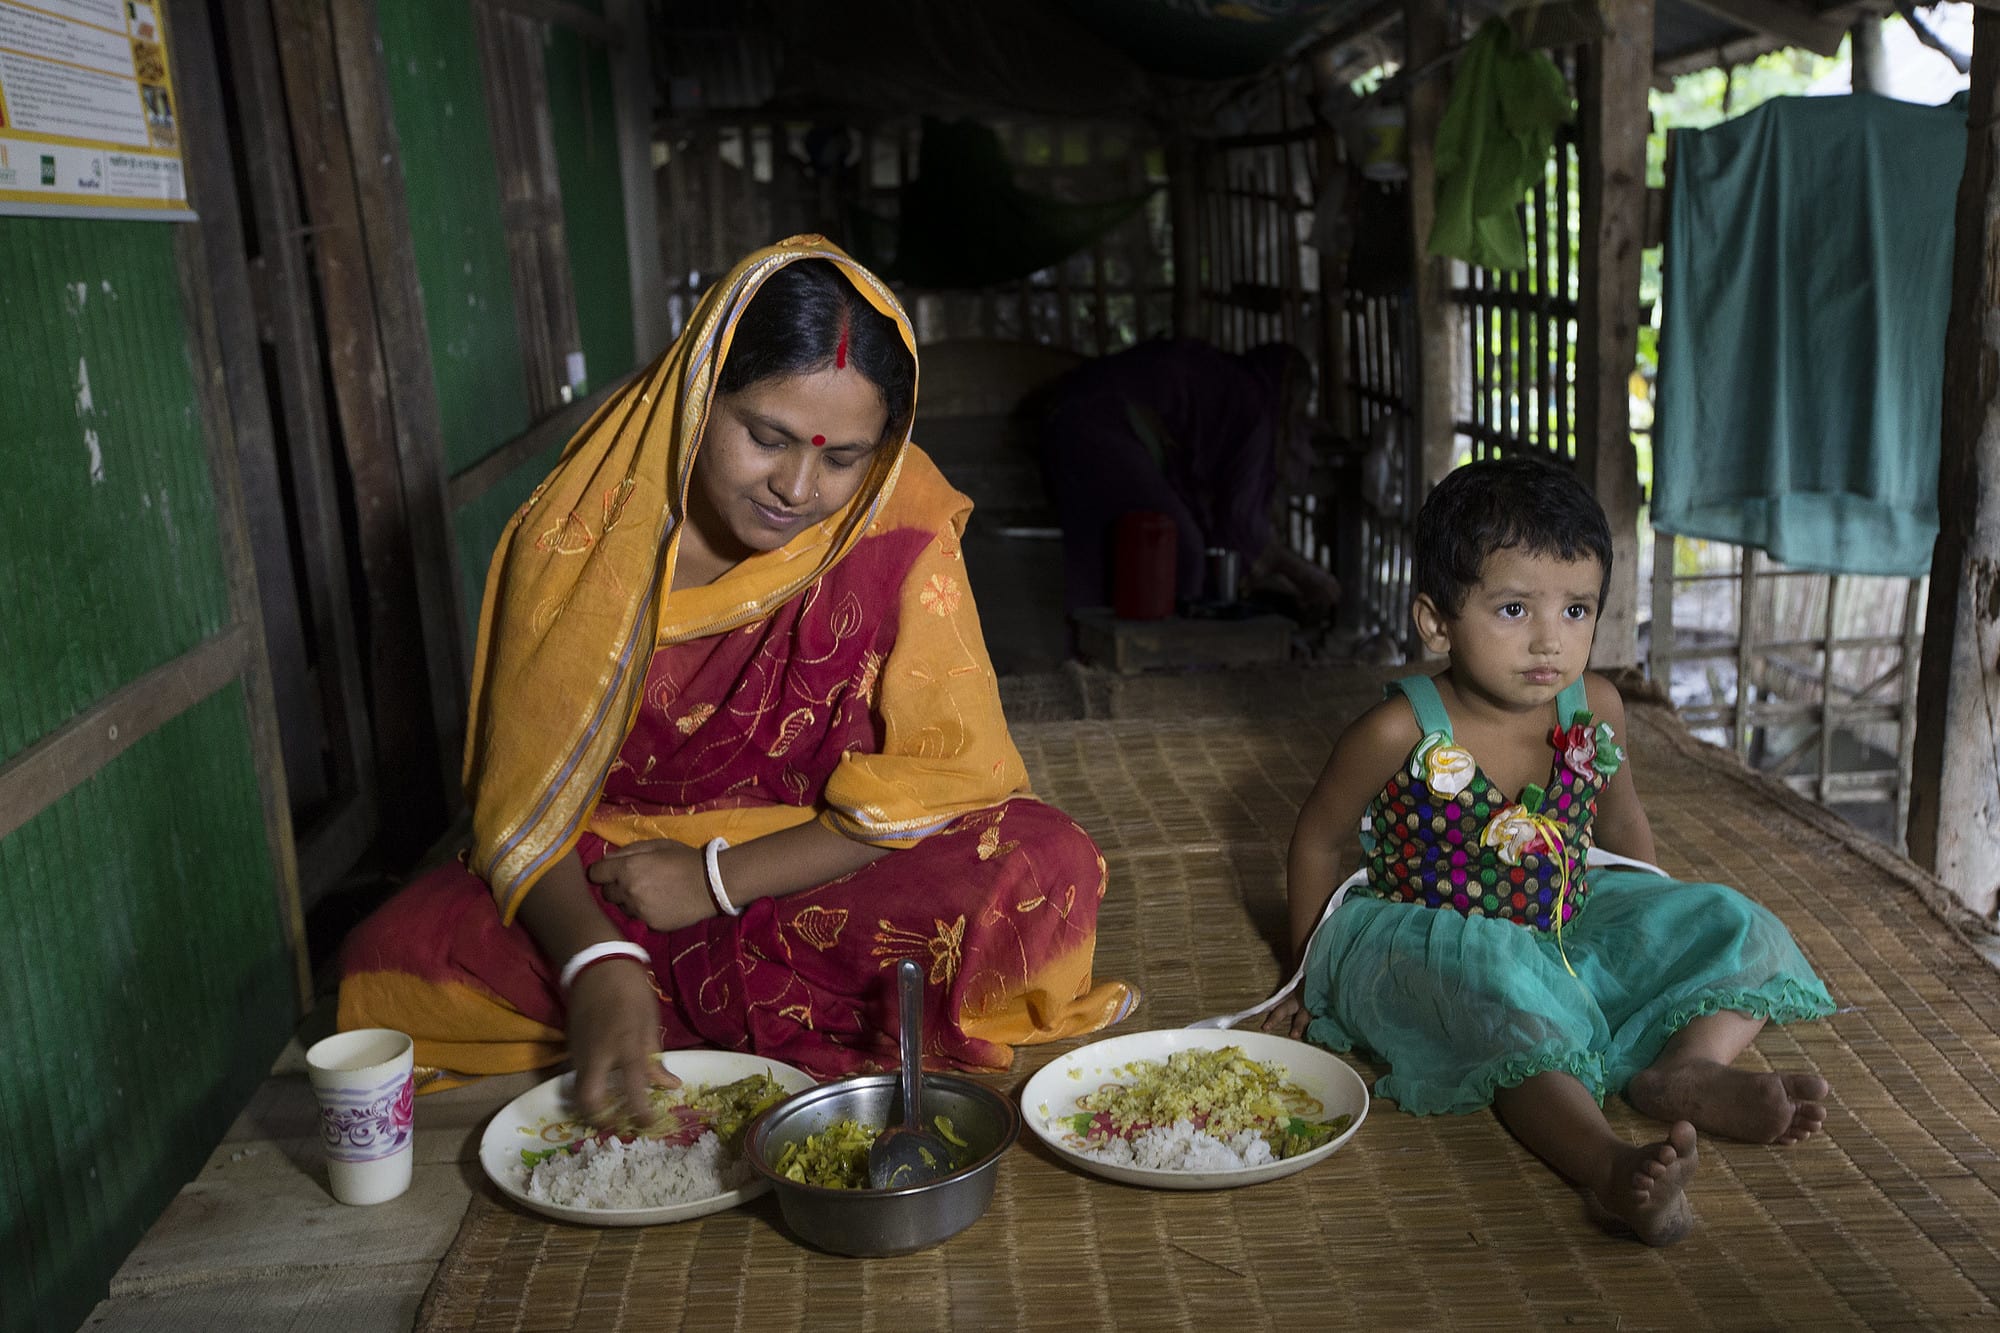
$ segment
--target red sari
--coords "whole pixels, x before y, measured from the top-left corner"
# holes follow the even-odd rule
[[[1105,865],[1093,841],[1073,821],[1023,792],[984,809],[950,816],[920,841],[826,885],[750,903],[739,917],[714,917],[663,935],[599,898],[607,918],[652,955],[663,1048],[710,1047],[766,1054],[825,1078],[894,1064],[892,967],[908,956],[926,969],[926,1054],[939,1065],[976,1070],[1006,1069],[1013,1045],[1090,1032],[1122,1017],[1136,998],[1122,983],[1092,984],[1091,963]],[[956,557],[955,534],[897,526],[865,536],[835,568],[765,618],[729,632],[658,648],[644,680],[638,709],[576,851],[588,866],[616,841],[673,832],[694,846],[704,835],[826,818],[825,797],[844,767],[883,756],[889,729],[879,707],[884,672],[897,673],[907,608],[930,620],[938,563]],[[384,1025],[412,1031],[422,1064],[460,1075],[540,1067],[563,1057],[563,1014],[552,967],[519,924],[504,924],[487,883],[456,862],[410,887],[355,931],[345,950],[341,1026]],[[956,591],[951,612],[978,627],[967,593]]]

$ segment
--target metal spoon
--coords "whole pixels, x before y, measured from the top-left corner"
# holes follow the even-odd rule
[[[949,1149],[941,1137],[923,1127],[921,1091],[922,971],[914,961],[905,958],[897,968],[900,1023],[901,1084],[904,1113],[902,1125],[883,1128],[870,1147],[868,1162],[870,1187],[876,1189],[904,1188],[934,1181],[950,1171]]]

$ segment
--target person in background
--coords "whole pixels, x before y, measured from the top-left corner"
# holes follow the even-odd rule
[[[1312,365],[1289,343],[1269,343],[1236,355],[1197,339],[1159,339],[1084,363],[1051,387],[1044,404],[1039,448],[1044,478],[1063,532],[1066,610],[1109,605],[1114,531],[1120,517],[1139,510],[1167,514],[1176,527],[1176,596],[1183,604],[1203,599],[1208,548],[1235,550],[1248,586],[1280,589],[1308,616],[1323,616],[1339,599],[1339,584],[1332,574],[1293,552],[1272,518],[1275,502],[1303,481],[1310,466],[1308,408],[1313,385]]]

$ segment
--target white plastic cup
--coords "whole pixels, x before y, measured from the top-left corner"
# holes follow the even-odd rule
[[[397,1030],[376,1028],[342,1032],[315,1043],[306,1053],[309,1076],[320,1106],[321,1139],[325,1146],[329,1183],[334,1199],[346,1204],[369,1205],[394,1199],[408,1190],[413,1175],[413,1039]]]

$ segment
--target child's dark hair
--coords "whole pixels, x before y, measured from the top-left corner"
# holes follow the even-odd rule
[[[889,415],[884,438],[893,438],[907,422],[913,403],[916,365],[895,321],[874,308],[830,260],[810,259],[793,262],[769,275],[739,317],[731,347],[717,379],[718,393],[734,393],[767,378],[812,373],[842,364],[851,365],[877,387]]]
[[[1533,456],[1470,463],[1447,474],[1425,498],[1413,527],[1414,591],[1427,597],[1447,619],[1458,616],[1489,555],[1498,550],[1512,548],[1569,561],[1595,556],[1602,568],[1600,603],[1607,596],[1612,565],[1612,540],[1606,515],[1594,496],[1570,470]]]

